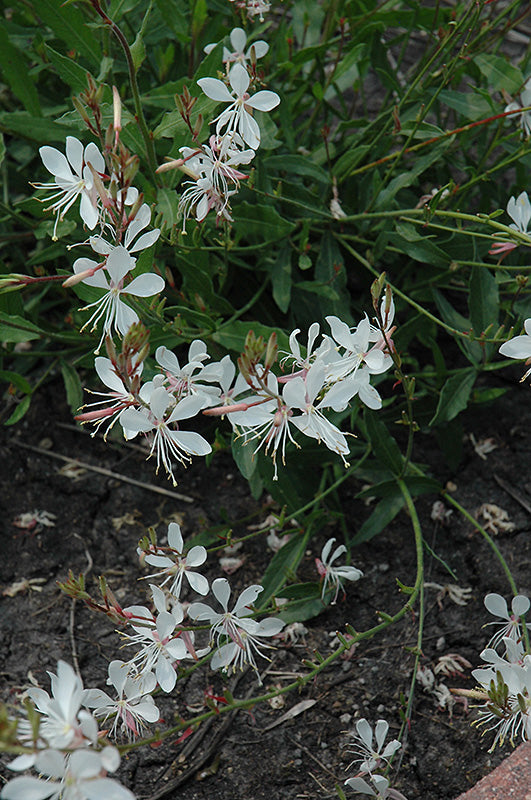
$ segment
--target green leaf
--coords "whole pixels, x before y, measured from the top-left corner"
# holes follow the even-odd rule
[[[417,476],[407,475],[404,480],[412,496],[416,496],[427,493],[439,493],[442,487],[437,480],[424,476]],[[366,497],[378,497],[383,498],[396,495],[399,490],[395,480],[381,482],[368,487],[357,494],[356,498],[362,499]]]
[[[244,348],[245,340],[249,331],[252,330],[257,336],[262,335],[266,343],[272,333],[276,331],[279,349],[284,350],[289,350],[289,340],[287,335],[275,328],[270,327],[255,321],[245,321],[236,320],[225,327],[215,332],[210,338],[227,349],[241,353]]]
[[[61,370],[66,392],[68,402],[73,414],[77,413],[83,404],[83,390],[82,385],[76,370],[71,364],[65,361],[61,361]]]
[[[273,596],[278,595],[282,596],[283,585],[294,578],[297,569],[304,555],[312,528],[309,524],[303,533],[293,535],[290,539],[272,558],[265,572],[261,582],[264,591],[259,595],[259,607],[264,608]]]
[[[326,184],[330,184],[330,175],[320,166],[311,162],[308,158],[300,155],[274,155],[266,157],[263,162],[268,172],[284,172],[291,174],[309,177],[316,181]]]
[[[439,425],[451,421],[463,410],[467,407],[471,392],[477,376],[477,372],[473,367],[466,371],[452,376],[446,381],[441,391],[436,412],[429,424],[431,426]]]
[[[190,41],[189,29],[189,25],[187,16],[189,12],[189,3],[182,0],[156,0],[156,4],[167,26],[181,43],[186,44]]]
[[[472,326],[471,321],[459,313],[446,299],[438,290],[433,289],[432,291],[435,302],[440,313],[445,323],[460,331],[465,332],[470,330]]]
[[[343,54],[333,75],[333,81],[336,82],[354,66],[360,62],[364,56],[367,48],[365,43],[363,42],[355,45],[347,52]]]
[[[251,479],[257,468],[258,464],[258,460],[254,454],[256,447],[251,441],[246,444],[243,436],[238,436],[234,434],[231,445],[233,458],[242,476],[247,480]]]
[[[4,138],[2,133],[0,133],[0,165],[1,165],[5,157],[6,150]]]
[[[363,524],[359,530],[350,541],[351,546],[357,545],[373,538],[377,535],[392,521],[402,508],[405,501],[397,486],[397,492],[384,498],[378,502],[371,515]]]
[[[195,0],[195,1],[192,13],[192,22],[191,27],[193,39],[197,39],[208,16],[208,12],[206,0]]]
[[[179,218],[179,211],[178,209],[179,197],[175,189],[171,189],[162,187],[157,190],[157,198],[156,213],[162,215],[162,224],[170,227],[171,228],[176,225]]]
[[[366,144],[350,148],[335,162],[333,169],[333,173],[337,178],[341,182],[349,176],[364,158],[367,153],[371,150],[371,145]]]
[[[251,243],[261,244],[271,241],[277,242],[287,236],[294,228],[294,224],[282,218],[272,206],[258,205],[253,205],[247,202],[243,202],[234,208],[234,219],[233,230],[240,237]]]
[[[290,600],[315,599],[316,597],[320,597],[321,591],[319,583],[313,582],[307,582],[303,583],[298,583],[289,585],[282,590],[282,597]]]
[[[402,189],[411,186],[432,164],[441,160],[445,152],[453,142],[453,137],[448,137],[442,141],[432,145],[428,153],[416,159],[412,169],[398,175],[384,188],[379,193],[376,201],[375,208],[388,208],[396,194]],[[397,230],[400,225],[405,223],[397,223]],[[420,237],[417,232],[417,238],[422,238]]]
[[[326,232],[321,239],[315,269],[315,280],[333,291],[333,295],[328,298],[326,303],[320,303],[321,313],[323,317],[329,314],[336,315],[346,322],[351,322],[350,294],[347,288],[347,272],[342,253],[335,238],[330,232]]]
[[[396,475],[400,475],[403,467],[403,459],[398,446],[395,440],[390,434],[384,423],[378,418],[378,414],[373,411],[366,410],[364,416],[365,425],[368,439],[372,447],[376,459]]]
[[[38,94],[34,84],[28,74],[28,63],[22,54],[9,40],[7,31],[4,25],[0,23],[0,64],[4,78],[9,85],[14,95],[21,101],[28,112],[33,115],[38,116],[42,115]]]
[[[488,102],[485,98],[478,94],[473,93],[469,91],[465,92],[453,90],[442,90],[439,94],[439,100],[460,113],[468,120],[473,121],[488,117],[497,112],[493,104]]]
[[[45,51],[49,60],[55,68],[61,79],[76,93],[84,92],[87,88],[87,77],[91,74],[72,59],[65,56],[56,51],[49,46],[45,44]]]
[[[440,248],[432,242],[428,236],[422,236],[412,224],[404,222],[397,222],[395,226],[395,231],[391,231],[387,233],[389,241],[402,252],[419,262],[442,268],[447,268],[452,259]]]
[[[283,313],[287,312],[289,308],[291,296],[291,256],[292,250],[289,244],[285,243],[280,249],[271,269],[271,278],[273,290],[273,299]]]
[[[176,110],[165,114],[160,123],[155,129],[153,133],[154,138],[174,138],[178,136],[189,143],[190,135],[189,129],[179,112]],[[192,126],[195,126],[199,114],[203,115],[204,124],[207,125],[218,103],[203,95],[198,97],[190,117]],[[155,98],[157,105],[161,97],[153,92],[150,97]]]
[[[51,29],[59,39],[65,43],[68,51],[74,49],[91,61],[93,65],[99,68],[101,56],[100,48],[94,35],[86,23],[88,20],[80,10],[72,5],[66,5],[60,0],[32,0],[32,5],[41,21]]]
[[[294,622],[302,622],[316,617],[326,609],[326,604],[320,596],[312,599],[300,600],[294,602],[287,608],[277,615],[287,624]]]
[[[138,71],[146,57],[146,50],[144,42],[142,35],[138,33],[135,39],[130,48],[132,58],[135,70]]]
[[[5,342],[24,342],[40,338],[46,335],[44,331],[32,323],[19,316],[10,315],[0,311],[0,341]]]
[[[17,406],[13,413],[9,417],[4,424],[6,426],[10,426],[15,424],[22,419],[29,409],[31,403],[32,395],[26,395]]]
[[[510,94],[515,94],[520,90],[524,83],[524,77],[520,69],[519,69],[504,58],[490,53],[481,53],[473,58],[473,61],[478,67],[487,80],[490,87],[495,91],[500,91],[504,90]]]
[[[42,144],[42,142],[60,142],[64,144],[66,136],[72,134],[72,127],[68,125],[63,125],[46,118],[33,116],[26,112],[5,112],[0,112],[0,129],[7,133],[18,135],[32,140]],[[80,121],[79,125],[80,129],[82,124]]]
[[[18,373],[6,370],[0,370],[0,381],[12,384],[25,394],[31,394],[33,390],[31,386],[25,378],[18,374]]]
[[[473,329],[475,334],[479,336],[489,325],[493,324],[497,325],[499,310],[499,292],[495,277],[492,274],[489,269],[476,266],[472,270],[468,302]]]

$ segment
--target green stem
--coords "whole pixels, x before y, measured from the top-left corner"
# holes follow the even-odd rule
[[[519,595],[518,589],[511,571],[499,548],[492,537],[478,521],[462,506],[447,491],[443,491],[442,494],[444,498],[460,512],[462,516],[466,518],[483,537],[490,547],[496,556],[508,580],[513,596]],[[531,652],[528,630],[524,619],[521,617],[522,623],[523,636],[527,653]]]
[[[415,654],[415,661],[411,679],[410,688],[406,712],[406,717],[402,724],[398,737],[400,741],[411,718],[414,696],[417,672],[422,652],[422,644],[425,613],[424,598],[423,538],[419,519],[409,490],[405,482],[400,477],[397,482],[404,497],[414,530],[417,566],[417,579],[414,589],[418,586],[419,608],[419,623],[417,637],[417,644]]]
[[[137,79],[137,72],[129,45],[125,36],[119,27],[102,9],[99,0],[91,0],[91,4],[102,19],[110,28],[122,47],[126,59],[135,110],[136,121],[140,130],[146,149],[146,154],[155,184],[159,186],[159,180],[156,174],[157,164],[156,156],[152,137],[148,128],[144,114]]]

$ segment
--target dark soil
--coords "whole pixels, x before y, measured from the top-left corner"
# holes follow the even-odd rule
[[[153,525],[162,537],[170,520],[179,519],[185,538],[214,525],[234,520],[234,536],[247,533],[247,525],[235,521],[257,510],[253,523],[264,519],[269,510],[253,500],[227,453],[217,454],[208,470],[199,460],[181,476],[178,491],[194,500],[188,504],[89,470],[75,475],[53,454],[71,457],[156,486],[172,489],[139,451],[105,443],[74,429],[59,383],[44,388],[21,425],[0,431],[2,547],[0,570],[3,697],[11,700],[34,680],[49,690],[48,670],[55,671],[58,658],[72,663],[76,652],[85,686],[105,686],[107,662],[122,655],[112,622],[62,595],[55,582],[73,573],[88,572],[87,585],[95,594],[98,575],[105,575],[122,605],[143,602],[147,592],[135,550],[139,538]],[[266,704],[235,716],[223,715],[205,727],[203,740],[170,741],[156,748],[148,747],[123,759],[120,779],[141,798],[165,797],[186,800],[281,800],[335,797],[334,786],[348,778],[347,732],[359,717],[387,719],[396,736],[411,680],[419,617],[411,614],[376,638],[360,643],[348,660],[337,660],[299,695],[288,695],[279,709]],[[429,463],[436,478],[455,483],[454,496],[473,513],[487,501],[505,509],[516,528],[496,538],[522,593],[531,593],[529,514],[518,499],[531,503],[531,485],[528,474],[531,431],[526,424],[530,390],[521,385],[490,407],[481,406],[464,418],[464,430],[478,441],[491,437],[496,447],[483,461],[467,438],[464,459],[455,474],[448,471],[431,439],[419,433],[414,458]],[[468,604],[460,606],[434,588],[427,588],[422,664],[433,668],[440,656],[456,652],[476,666],[489,635],[481,626],[490,619],[482,603],[486,592],[499,592],[510,598],[508,583],[495,557],[472,525],[454,512],[444,526],[429,517],[436,496],[425,496],[417,503],[427,544],[457,575],[453,580],[440,561],[426,553],[426,582],[472,588]],[[347,587],[346,598],[309,623],[305,643],[277,647],[263,686],[282,685],[306,671],[301,660],[330,652],[334,634],[348,622],[361,631],[377,622],[377,611],[396,612],[405,602],[395,579],[411,586],[415,575],[414,535],[404,512],[380,536],[355,550],[353,561],[365,572],[362,580]],[[451,714],[417,684],[411,722],[395,784],[410,800],[453,800],[498,764],[508,750],[487,753],[490,742],[470,726],[475,714],[457,702]],[[166,726],[202,702],[204,690],[211,685],[218,695],[225,685],[219,674],[200,669],[170,698],[158,698]],[[270,555],[263,536],[244,544],[245,563],[230,579],[235,591],[259,580]],[[355,530],[370,510],[354,498],[358,483],[344,491],[344,513],[348,528]],[[38,509],[56,516],[55,526],[21,530],[13,524],[18,515]],[[315,580],[314,559],[329,536],[342,534],[328,525],[312,543],[300,572],[305,579]],[[245,675],[237,681],[227,679],[236,697],[260,691],[253,676]],[[274,726],[291,707],[308,698],[317,702],[297,717]],[[18,579],[39,579],[43,582],[11,596],[5,591]],[[467,668],[463,677],[441,678],[448,687],[474,688]],[[218,571],[216,557],[211,558],[211,576]],[[39,454],[23,444],[43,449]]]

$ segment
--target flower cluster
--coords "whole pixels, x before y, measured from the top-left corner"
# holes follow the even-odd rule
[[[215,132],[206,143],[180,148],[181,158],[162,165],[159,172],[178,167],[192,180],[185,182],[187,187],[180,198],[179,206],[182,216],[184,234],[187,220],[192,212],[198,222],[202,222],[212,209],[218,219],[231,220],[230,198],[237,192],[241,181],[249,177],[238,168],[250,164],[261,141],[261,131],[258,123],[253,115],[254,111],[269,112],[279,104],[281,98],[274,92],[265,89],[252,93],[249,88],[257,82],[256,61],[268,52],[269,46],[264,40],[256,41],[247,48],[247,38],[243,29],[235,28],[229,36],[233,50],[223,47],[223,62],[228,66],[225,80],[209,77],[199,79],[197,83],[205,95],[218,103],[225,103],[227,107],[211,122],[215,127]],[[180,97],[180,110],[195,138],[198,134],[189,121],[189,113],[195,101],[187,95]],[[214,42],[205,47],[205,52],[209,53],[217,46]]]
[[[119,662],[124,684],[131,680],[157,685],[165,692],[171,692],[177,681],[176,667],[184,660],[197,660],[215,649],[211,662],[212,670],[232,671],[249,665],[257,672],[255,654],[263,655],[260,648],[271,646],[261,641],[279,633],[285,624],[279,619],[269,618],[259,621],[253,617],[253,604],[263,588],[254,584],[243,591],[230,612],[228,607],[231,590],[226,578],[215,579],[210,587],[208,579],[197,570],[206,562],[207,554],[203,545],[196,545],[186,551],[179,524],[173,522],[168,526],[167,545],[160,546],[146,540],[141,545],[140,553],[145,564],[159,568],[156,573],[149,575],[149,579],[162,579],[161,585],[150,584],[153,611],[143,606],[130,606],[122,610],[122,617],[135,633],[121,633],[125,646],[139,648],[134,656],[124,664]],[[185,581],[189,589],[204,597],[211,591],[221,608],[221,613],[203,602],[193,602],[185,607],[180,600]],[[211,625],[208,645],[200,650],[196,648],[193,624],[207,621]],[[103,708],[109,708],[108,701],[104,697]]]
[[[117,800],[134,800],[134,794],[114,780],[107,777],[107,773],[116,771],[120,762],[118,750],[111,746],[100,747],[98,740],[98,724],[95,716],[88,711],[92,690],[84,690],[81,680],[67,663],[59,661],[56,674],[50,673],[51,683],[51,695],[39,688],[29,688],[28,695],[35,708],[38,728],[36,738],[34,726],[28,717],[17,720],[17,737],[20,743],[32,748],[31,752],[19,756],[8,765],[11,770],[21,772],[32,768],[39,773],[39,778],[22,776],[14,778],[5,785],[0,794],[1,800],[27,800],[31,797],[40,800],[58,800],[107,800],[111,797]]]
[[[138,313],[123,299],[152,297],[161,293],[165,285],[164,279],[156,273],[144,273],[133,278],[136,262],[136,254],[154,245],[161,232],[157,229],[143,232],[151,223],[151,210],[131,183],[136,167],[135,159],[122,147],[106,152],[107,161],[94,143],[84,146],[76,137],[68,136],[66,140],[66,157],[58,149],[48,146],[40,147],[40,153],[44,165],[55,179],[53,183],[35,184],[37,188],[55,190],[49,199],[54,201],[50,207],[56,212],[54,235],[56,240],[58,223],[80,197],[79,212],[83,222],[91,231],[99,226],[99,233],[89,238],[90,247],[98,256],[98,260],[85,257],[78,258],[73,265],[73,275],[64,282],[66,286],[82,283],[103,292],[97,300],[87,305],[83,310],[95,309],[83,328],[90,326],[93,331],[102,320],[102,333],[96,353],[100,350],[104,338],[114,331],[123,337],[133,323],[139,321]]]
[[[186,360],[182,364],[174,353],[164,346],[158,348],[154,356],[159,371],[148,381],[142,384],[142,360],[147,354],[147,332],[132,324],[124,338],[122,354],[118,357],[112,343],[108,343],[109,358],[97,357],[95,366],[100,378],[110,391],[100,393],[101,399],[87,406],[75,419],[96,424],[96,431],[105,422],[107,432],[118,419],[127,440],[142,434],[150,438],[150,455],[156,457],[157,469],[163,467],[175,484],[173,462],[189,463],[192,456],[204,456],[211,452],[210,444],[197,432],[180,429],[183,422],[199,414],[228,416],[237,436],[256,453],[261,448],[273,458],[277,478],[277,451],[285,464],[287,442],[299,447],[296,437],[302,434],[323,444],[346,462],[349,451],[346,435],[325,415],[325,411],[341,412],[355,396],[371,408],[378,409],[382,403],[379,393],[370,383],[371,376],[384,372],[392,363],[391,353],[394,309],[391,302],[385,314],[382,306],[383,330],[375,329],[366,317],[353,329],[336,317],[327,317],[332,336],[324,335],[318,345],[319,325],[315,322],[310,328],[304,355],[297,338],[300,330],[293,331],[289,339],[290,349],[279,363],[284,372],[277,376],[272,371],[278,352],[273,336],[268,345],[250,333],[244,354],[239,360],[239,376],[229,356],[210,363],[205,343],[200,340],[191,342]]]
[[[360,719],[356,724],[356,732],[351,734],[355,744],[352,750],[357,756],[350,766],[355,763],[358,765],[358,775],[346,780],[345,784],[358,793],[374,797],[380,800],[406,800],[401,793],[390,787],[390,780],[376,771],[388,765],[389,761],[402,746],[396,738],[385,745],[385,741],[390,726],[383,718],[377,721],[374,731],[366,719]]]
[[[530,599],[520,594],[512,599],[510,614],[505,600],[502,596],[492,593],[485,596],[485,605],[488,611],[499,620],[487,624],[497,625],[499,629],[490,640],[487,647],[481,654],[481,659],[489,665],[475,670],[472,674],[480,690],[476,695],[482,698],[484,702],[479,708],[478,726],[486,726],[484,732],[497,730],[491,751],[508,737],[512,745],[518,736],[525,740],[531,740],[531,655],[526,649],[527,629],[531,628],[531,623],[522,623],[522,618],[530,609]]]

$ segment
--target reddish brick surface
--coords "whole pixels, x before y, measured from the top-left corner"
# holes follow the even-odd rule
[[[461,795],[455,800],[531,800],[531,742],[527,742],[521,745],[492,772],[480,781],[472,789]]]

